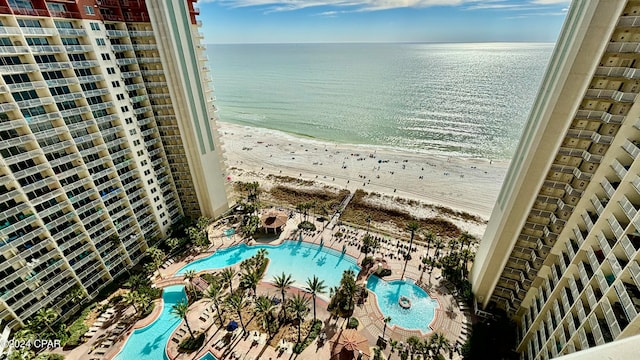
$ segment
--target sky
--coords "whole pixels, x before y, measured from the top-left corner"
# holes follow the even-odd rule
[[[571,0],[198,0],[205,44],[246,43],[399,42],[556,42]]]

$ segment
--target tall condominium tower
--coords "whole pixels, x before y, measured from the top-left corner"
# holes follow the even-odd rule
[[[640,1],[595,1],[574,1],[569,10],[536,100],[479,249],[471,275],[473,289],[480,306],[502,308],[519,323],[517,350],[524,359],[545,359],[586,349],[625,338],[640,332],[640,213],[640,120]]]
[[[40,308],[53,307],[64,316],[76,307],[73,294],[82,293],[89,298],[142,257],[151,239],[164,236],[169,226],[183,216],[215,216],[227,209],[227,202],[223,161],[215,126],[216,114],[198,30],[197,10],[190,0],[0,0],[0,326],[18,327]]]

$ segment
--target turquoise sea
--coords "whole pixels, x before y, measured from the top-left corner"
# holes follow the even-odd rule
[[[508,159],[514,151],[553,48],[551,43],[505,43],[445,44],[400,43],[396,44],[267,44],[207,45],[207,51],[221,121],[283,131],[293,134],[341,143],[378,145],[457,156]]]

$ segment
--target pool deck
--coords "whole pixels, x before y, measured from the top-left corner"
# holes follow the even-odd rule
[[[177,344],[170,340],[167,346],[168,353],[171,359],[199,359],[209,351],[219,359],[291,359],[330,359],[330,344],[327,340],[324,346],[318,346],[317,339],[298,356],[287,352],[279,353],[273,347],[260,344],[256,345],[251,334],[246,339],[238,335],[228,347],[221,348],[214,346],[227,332],[213,324],[217,319],[213,314],[204,321],[199,316],[210,306],[202,300],[195,304],[189,314],[189,323],[194,331],[207,331],[207,341],[199,353],[183,354],[177,353]],[[472,319],[469,310],[461,304],[441,280],[440,269],[425,271],[423,283],[417,283],[440,303],[430,327],[441,333],[454,345],[458,342],[463,343]],[[279,237],[266,241],[246,240],[237,235],[228,238],[223,235],[224,228],[220,227],[213,229],[209,232],[213,245],[206,251],[170,264],[161,270],[162,279],[155,279],[156,286],[161,287],[184,283],[182,276],[172,276],[182,267],[192,261],[209,256],[220,248],[226,248],[240,243],[277,245],[286,240],[299,240],[297,225],[300,220],[300,216],[295,216],[288,221]],[[322,241],[325,246],[341,252],[344,246],[347,254],[361,261],[362,255],[356,246],[367,231],[342,225],[334,226],[333,220],[324,230],[321,223],[317,223],[318,231],[304,233],[302,241],[319,245]],[[375,346],[378,336],[382,335],[384,324],[384,317],[377,305],[374,296],[369,296],[365,302],[356,307],[354,314],[360,321],[359,330],[368,339],[371,346]],[[397,254],[397,239],[392,239],[374,255],[384,257],[392,272],[390,276],[384,277],[386,281],[400,279],[404,262]],[[122,338],[118,340],[103,358],[112,359],[119,351],[133,329],[145,326],[152,322],[160,312],[160,306],[156,306],[152,314],[133,325]],[[324,321],[324,329],[329,340],[331,335],[344,325],[344,320],[329,320],[330,315],[326,310],[326,302],[318,298],[318,318]],[[419,254],[425,253],[426,248],[414,242],[413,258],[408,263],[404,277],[416,281],[421,277]],[[432,334],[388,325],[384,337],[402,342],[412,335],[423,337]],[[278,291],[266,281],[258,285],[257,294],[279,295]],[[172,335],[172,338],[183,332],[184,321]],[[341,240],[333,235],[339,230],[345,235]],[[453,359],[462,359],[459,354],[453,352]],[[288,292],[293,293],[301,290],[293,288]],[[389,355],[389,345],[383,353]],[[430,255],[434,254],[435,249],[430,249]],[[70,359],[86,357],[67,357]],[[312,310],[308,318],[312,317]]]

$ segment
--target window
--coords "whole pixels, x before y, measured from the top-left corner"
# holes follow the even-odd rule
[[[111,67],[108,67],[107,69],[107,73],[110,74],[115,74],[115,68]]]
[[[0,57],[0,65],[12,65],[21,64],[21,61],[19,57],[17,56],[9,56],[5,57]]]
[[[55,12],[65,12],[66,10],[66,9],[64,4],[48,3],[47,2],[47,6],[48,10]]]
[[[150,185],[154,183],[154,180],[153,179],[149,179],[147,182],[149,186]]]
[[[135,145],[133,146],[139,146],[140,144],[140,140],[134,140],[133,144]]]
[[[124,98],[124,94],[117,94],[117,100],[124,100],[125,96]]]
[[[14,96],[15,101],[20,101],[33,99],[38,98],[38,93],[34,90],[27,90],[29,91],[24,91],[13,93],[13,98]]]
[[[154,186],[151,190],[152,195],[153,194],[157,192],[157,190]]]
[[[18,19],[18,25],[21,27],[35,27],[40,28],[41,26],[40,22],[38,20],[22,19]],[[17,6],[20,7],[26,7],[21,4]],[[29,3],[29,7],[26,8],[32,8],[30,2]]]
[[[157,210],[161,210],[163,207],[163,205],[161,204],[157,206]]]
[[[121,109],[122,112],[127,112],[129,110],[128,107],[129,106],[122,106]]]
[[[105,53],[104,53],[102,54],[101,55],[102,59],[105,60],[110,60],[110,55]]]
[[[72,29],[74,28],[72,23],[68,21],[64,21],[54,20],[54,21],[56,28],[61,29]]]
[[[90,15],[95,15],[95,12],[93,6],[86,5],[85,4],[84,9],[85,14]]]
[[[141,166],[146,166],[148,164],[147,160],[142,160],[141,162]]]
[[[47,39],[45,38],[36,37],[30,38],[30,37],[25,39],[28,45],[47,45],[49,44]]]
[[[96,38],[96,42],[98,46],[105,46],[106,44],[105,45],[105,40],[102,38]]]
[[[19,73],[21,74],[3,75],[3,78],[7,84],[14,84],[19,83],[30,82],[30,80],[29,76],[25,73]]]
[[[120,87],[120,82],[118,81],[112,81],[111,83],[113,87]]]
[[[144,152],[143,150],[139,150],[137,153],[138,156],[143,156]]]
[[[70,38],[64,37],[60,39],[62,40],[63,45],[80,45],[79,39],[77,38]]]
[[[95,22],[91,22],[90,25],[91,29],[95,31],[101,30],[100,29],[100,24]]]
[[[132,118],[126,118],[125,121],[126,124],[132,124],[133,120],[132,122]]]
[[[151,173],[151,171],[149,170],[145,170],[144,173],[145,176],[149,176]]]

